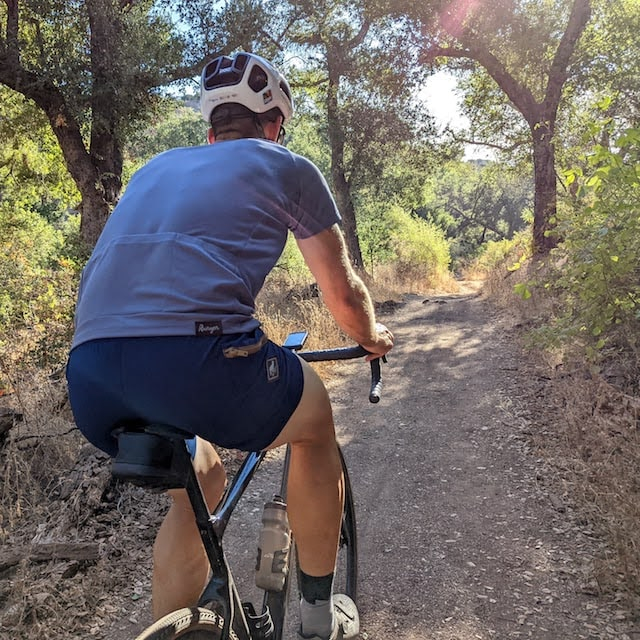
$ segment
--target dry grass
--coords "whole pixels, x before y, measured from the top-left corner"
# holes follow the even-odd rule
[[[91,625],[97,630],[104,624],[103,618],[116,611],[109,599],[117,592],[128,598],[133,583],[149,572],[147,557],[133,558],[130,541],[157,530],[160,514],[158,504],[164,498],[130,485],[117,485],[112,482],[106,456],[95,451],[75,428],[67,405],[62,381],[43,376],[36,368],[29,373],[23,366],[20,377],[12,376],[13,394],[3,399],[21,412],[23,419],[14,425],[0,453],[0,541],[3,551],[20,555],[23,560],[4,569],[0,582],[0,637],[9,630],[11,638],[34,639],[44,637],[54,640],[80,640]],[[30,562],[30,548],[53,543],[64,543],[72,548],[76,542],[95,543],[101,549],[98,561],[68,560],[59,559],[49,562]],[[113,565],[122,555],[130,557],[133,576],[124,574],[121,561],[117,571],[113,571]]]
[[[542,400],[531,399],[536,422],[551,424],[550,428],[531,434],[536,448],[555,468],[566,498],[591,525],[605,543],[602,556],[595,567],[595,578],[602,591],[624,593],[633,606],[640,601],[640,478],[640,397],[634,395],[637,385],[627,374],[637,371],[637,363],[626,362],[633,354],[617,352],[600,374],[581,359],[570,344],[552,351],[534,349],[534,357],[548,382]],[[513,284],[533,279],[545,268],[543,264],[531,264],[512,273],[500,265],[487,275],[485,291],[492,302],[506,311],[505,317],[530,347],[533,343],[527,339],[529,329],[536,327],[552,316],[557,302],[543,292],[534,290],[531,298],[525,300],[514,294]],[[605,377],[607,371],[615,371],[618,375]]]
[[[284,270],[272,272],[257,300],[257,314],[267,335],[276,342],[282,342],[289,332],[305,330],[310,334],[306,347],[311,349],[332,347],[352,344],[351,340],[341,331],[324,305],[315,285],[309,274],[304,273],[293,275]],[[401,296],[398,292],[426,293],[437,287],[440,291],[455,291],[457,286],[453,278],[442,278],[437,281],[414,278],[405,279],[392,267],[383,266],[376,269],[375,278],[365,276],[366,284],[375,303],[382,303],[389,300],[399,301]]]
[[[535,280],[544,281],[544,272],[546,268],[543,262],[525,262],[518,270],[509,270],[510,260],[493,266],[489,271],[478,271],[471,268],[464,273],[466,278],[485,278],[484,288],[485,294],[497,307],[508,310],[513,322],[531,326],[550,316],[553,309],[553,301],[541,291],[535,289],[531,290],[531,298],[525,299],[516,293],[514,287],[521,283],[526,283]]]
[[[378,266],[374,273],[374,278],[366,283],[377,300],[394,298],[398,291],[417,294],[426,294],[434,291],[447,292],[456,292],[458,289],[455,278],[449,273],[439,275],[428,272],[423,265],[414,265],[404,262],[397,262]]]
[[[593,524],[596,530],[607,542],[606,550],[596,566],[596,578],[602,591],[617,592],[622,585],[630,598],[636,601],[640,596],[640,478],[640,398],[627,395],[599,377],[592,377],[584,372],[564,376],[552,383],[548,399],[558,410],[557,426],[561,429],[555,442],[538,442],[539,447],[561,470],[566,495],[579,506],[580,510]]]
[[[21,420],[14,425],[8,439],[1,451],[0,500],[0,542],[6,541],[10,531],[20,525],[23,514],[28,513],[31,518],[35,512],[45,514],[49,497],[55,489],[61,475],[72,466],[82,441],[64,407],[66,395],[61,382],[53,380],[36,370],[31,371],[30,377],[24,369],[19,379],[13,378],[12,383],[14,393],[6,399],[11,406],[21,414]]]

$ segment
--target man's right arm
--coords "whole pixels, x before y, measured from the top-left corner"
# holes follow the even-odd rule
[[[324,302],[342,330],[359,344],[376,356],[382,356],[393,347],[393,336],[387,328],[376,323],[373,305],[368,290],[351,265],[343,236],[338,226],[334,225],[310,237],[297,240],[298,246],[322,293]]]

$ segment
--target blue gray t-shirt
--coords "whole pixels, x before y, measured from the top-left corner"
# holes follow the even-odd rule
[[[173,149],[157,156],[135,174],[110,217],[83,272],[76,311],[73,347],[89,340],[114,337],[229,334],[251,331],[260,325],[254,316],[255,298],[283,250],[289,229],[298,240],[310,237],[340,221],[340,215],[323,176],[312,162],[274,143],[255,139],[242,139],[198,147]]]

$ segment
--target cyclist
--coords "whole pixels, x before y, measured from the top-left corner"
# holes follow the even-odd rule
[[[356,637],[359,624],[354,602],[331,591],[342,511],[342,476],[329,397],[317,373],[294,354],[268,340],[254,314],[255,298],[282,251],[290,229],[322,293],[323,300],[341,328],[375,356],[383,356],[394,344],[390,330],[376,323],[370,294],[351,266],[339,224],[340,217],[325,180],[312,162],[283,148],[284,127],[295,111],[288,82],[270,62],[252,54],[242,52],[210,61],[201,75],[201,112],[209,124],[208,145],[168,150],[152,159],[134,175],[106,225],[83,272],[76,307],[75,332],[67,368],[70,401],[78,427],[89,441],[113,456],[117,450],[110,430],[120,421],[138,419],[175,425],[194,433],[191,455],[209,504],[217,504],[225,484],[225,473],[213,445],[250,451],[291,444],[288,498],[289,519],[298,547],[302,591],[300,637],[318,640]],[[154,541],[153,614],[156,619],[178,608],[195,605],[207,581],[207,561],[185,490],[173,490],[171,505]]]

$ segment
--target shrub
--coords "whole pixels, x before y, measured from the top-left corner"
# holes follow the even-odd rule
[[[1,387],[20,375],[20,370],[32,364],[47,369],[59,367],[67,349],[72,327],[73,307],[78,270],[75,261],[64,254],[64,234],[55,228],[38,214],[18,207],[0,205],[0,279],[3,283],[3,288],[0,292],[0,362],[2,369]]]
[[[629,129],[616,140],[614,150],[597,145],[586,160],[586,168],[567,171],[567,180],[576,196],[570,204],[559,209],[558,230],[563,240],[555,254],[557,269],[546,285],[560,300],[560,310],[552,325],[555,339],[565,342],[578,339],[590,361],[598,360],[600,350],[607,345],[632,352],[639,361],[638,346],[640,320],[640,129]]]
[[[399,284],[432,287],[448,281],[451,260],[449,244],[442,229],[393,205],[389,210],[388,214],[390,221],[390,240],[394,255],[395,268]]]
[[[497,241],[490,241],[483,246],[477,258],[473,261],[469,267],[470,270],[488,275],[496,270],[512,271],[520,267],[523,262],[531,257],[532,253],[531,240],[531,229],[516,233],[512,239],[508,239]]]

